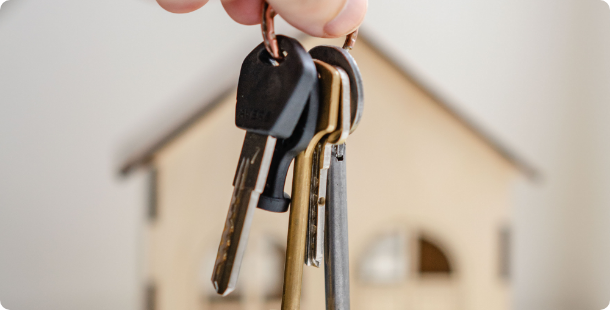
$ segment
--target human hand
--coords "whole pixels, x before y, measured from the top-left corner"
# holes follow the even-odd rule
[[[320,37],[337,37],[345,35],[353,31],[361,24],[367,9],[368,0],[266,0],[280,16],[290,24],[300,30],[310,35]],[[255,25],[261,22],[262,5],[264,0],[221,0],[223,6],[227,12],[236,22],[247,25]],[[161,7],[173,13],[187,13],[198,9],[208,2],[208,0],[157,0]]]

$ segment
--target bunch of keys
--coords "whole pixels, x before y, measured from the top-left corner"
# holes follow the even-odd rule
[[[245,249],[254,211],[258,208],[273,212],[285,212],[290,209],[282,303],[282,310],[295,310],[300,308],[301,289],[304,265],[319,267],[324,261],[327,310],[349,310],[349,269],[345,159],[346,155],[345,140],[356,128],[362,116],[363,104],[362,80],[356,63],[348,52],[355,43],[357,31],[349,35],[343,48],[331,46],[318,46],[308,52],[294,39],[283,36],[275,36],[273,24],[274,10],[265,2],[263,9],[262,27],[264,42],[253,50],[243,62],[238,83],[236,110],[236,125],[247,132],[244,141],[233,184],[234,189],[212,276],[212,282],[218,294],[225,296],[234,291]],[[294,158],[294,173],[291,198],[283,191],[289,166]]]

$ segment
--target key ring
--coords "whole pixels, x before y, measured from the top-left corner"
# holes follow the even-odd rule
[[[266,49],[272,57],[276,60],[280,60],[283,58],[280,54],[279,48],[274,28],[274,18],[276,13],[270,5],[264,0],[262,15],[262,20],[261,24],[262,34],[264,40],[264,44]]]
[[[282,60],[284,55],[281,54],[279,48],[274,28],[274,17],[276,16],[276,12],[274,10],[267,1],[264,1],[262,11],[262,16],[261,29],[265,47],[274,60],[278,61]],[[350,51],[354,46],[358,36],[358,28],[351,33],[347,35],[346,40],[343,46],[343,49]]]
[[[342,48],[348,51],[353,49],[354,46],[356,42],[358,35],[358,28],[346,36],[346,40]]]

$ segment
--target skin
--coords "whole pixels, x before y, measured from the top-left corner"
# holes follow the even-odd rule
[[[329,38],[344,36],[359,27],[363,20],[367,9],[367,0],[266,0],[282,18],[298,29],[312,36]],[[261,12],[263,0],[221,0],[223,6],[232,19],[241,24],[248,25],[255,25],[261,22]],[[208,0],[157,0],[161,7],[172,13],[187,13],[198,9],[205,5]]]

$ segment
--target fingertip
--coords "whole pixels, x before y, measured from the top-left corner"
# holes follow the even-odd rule
[[[163,8],[168,11],[174,13],[188,13],[196,10],[200,8],[208,2],[208,0],[157,0],[158,4]]]
[[[327,37],[339,37],[350,33],[359,27],[364,19],[368,5],[368,0],[347,0],[344,7],[334,19],[333,19],[324,26],[324,35]]]
[[[224,8],[231,18],[235,21],[241,24],[248,25],[255,25],[260,23],[261,21],[262,8],[263,0],[222,0],[222,4]]]
[[[287,22],[298,29],[310,35],[318,37],[338,37],[347,34],[359,27],[365,16],[368,4],[368,0],[308,0],[304,1],[286,0],[267,0],[273,7],[278,14]]]

